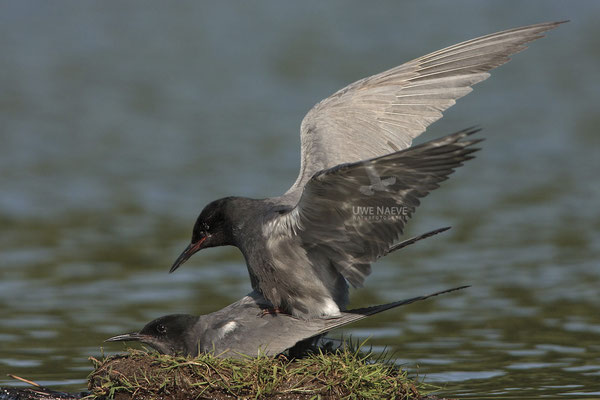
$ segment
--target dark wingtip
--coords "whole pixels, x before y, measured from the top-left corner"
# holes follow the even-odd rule
[[[547,31],[555,28],[562,24],[570,22],[570,20],[569,19],[564,19],[566,20],[548,22],[539,24],[539,25],[548,27],[544,30]]]
[[[433,236],[437,234],[451,229],[451,226],[439,228],[411,238],[403,241],[393,246],[388,250],[387,254],[398,250],[414,243],[423,239]]]
[[[461,286],[445,290],[431,295],[432,296],[451,292],[468,288],[472,286],[473,285],[464,285],[462,286]]]
[[[448,230],[451,229],[451,226],[449,226],[445,227],[439,228],[425,234],[423,234],[428,236],[426,237],[432,236],[430,235],[435,235],[435,234],[443,232]]]
[[[447,136],[455,137],[459,137],[459,139],[463,137],[472,135],[479,132],[483,129],[480,125],[472,125],[472,126],[462,129],[453,133]]]
[[[460,290],[465,289],[472,285],[464,285],[462,286],[456,287],[432,293],[427,295],[419,296],[395,302],[374,306],[359,309],[349,310],[345,313],[358,314],[367,316],[376,314],[380,312],[385,311],[397,307],[409,304],[431,298],[436,296],[453,292]]]
[[[419,300],[423,300],[440,295],[445,294],[464,289],[471,287],[471,285],[465,285],[461,286],[432,293],[428,295],[418,297]]]
[[[479,132],[483,129],[481,125],[477,124],[466,128],[460,132],[466,133],[467,135],[471,135],[475,133]]]
[[[552,21],[544,22],[538,24],[532,25],[530,26],[546,26],[550,27],[547,29],[552,29],[557,26],[571,21],[569,19],[565,19],[565,20],[556,21]]]

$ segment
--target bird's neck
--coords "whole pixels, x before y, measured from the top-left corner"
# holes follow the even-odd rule
[[[260,230],[261,225],[261,221],[268,207],[266,205],[264,200],[241,197],[230,197],[227,201],[225,212],[226,224],[227,228],[228,244],[238,247],[242,252],[249,238],[256,234],[255,230]]]

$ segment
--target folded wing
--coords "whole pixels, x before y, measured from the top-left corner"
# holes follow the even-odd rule
[[[282,315],[278,317],[270,317],[270,329],[266,336],[261,337],[264,343],[261,347],[266,355],[276,355],[290,348],[300,341],[326,333],[331,330],[338,328],[381,312],[436,296],[467,288],[469,286],[462,286],[425,295],[386,304],[351,310],[342,313],[340,317],[334,318],[319,318],[308,320],[297,319],[291,316],[286,315]],[[279,317],[279,321],[275,320]],[[274,328],[276,324],[278,328]]]

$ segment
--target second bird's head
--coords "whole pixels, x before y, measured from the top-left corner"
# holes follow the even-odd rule
[[[196,221],[193,229],[191,242],[176,260],[170,270],[170,273],[174,271],[186,261],[195,253],[204,248],[228,245],[233,245],[232,230],[232,225],[230,220],[228,211],[232,198],[228,197],[210,202],[201,212]]]
[[[199,317],[185,314],[172,314],[155,319],[142,328],[139,332],[135,332],[114,336],[106,340],[106,342],[127,341],[136,341],[141,342],[150,346],[162,354],[172,355],[197,356],[198,352],[198,339],[194,333],[194,328],[199,321]]]

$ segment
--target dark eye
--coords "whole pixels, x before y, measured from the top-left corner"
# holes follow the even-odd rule
[[[165,326],[161,324],[160,323],[157,327],[157,331],[162,334],[166,333],[167,330]]]
[[[207,223],[203,223],[202,226],[203,230],[206,232],[210,231],[209,230],[209,225]]]

